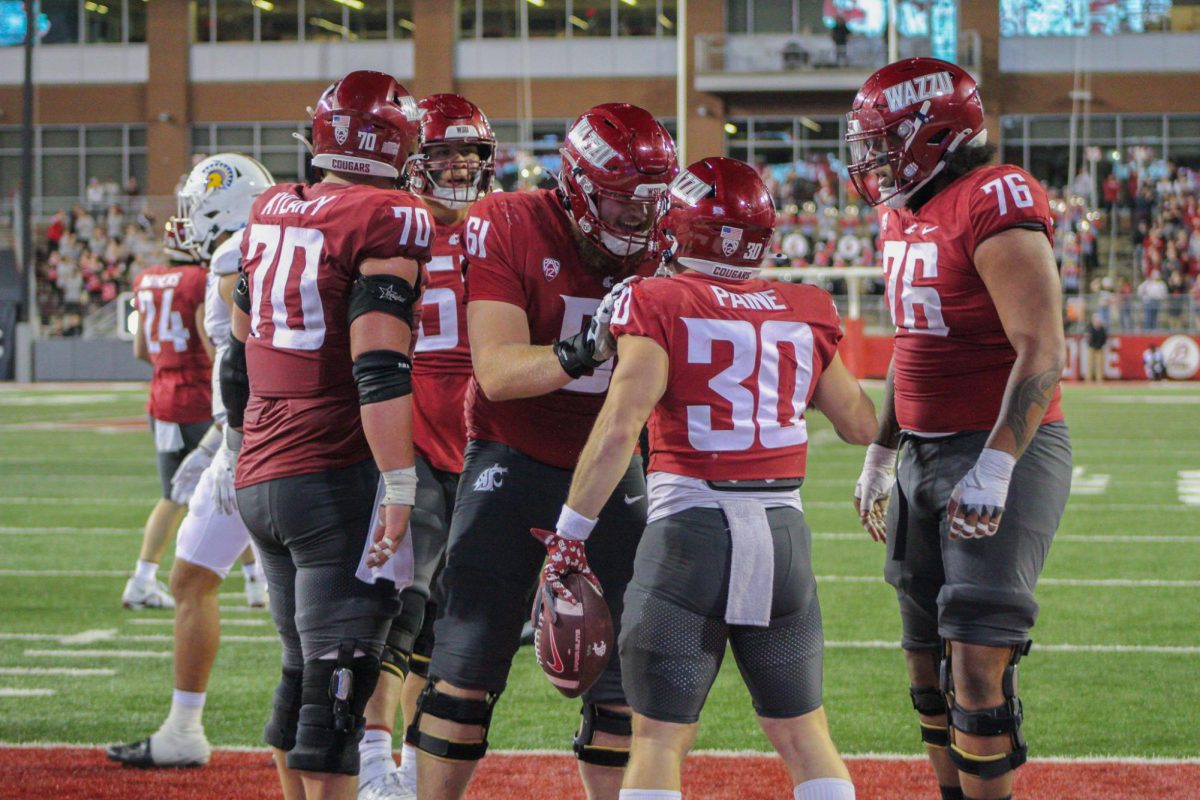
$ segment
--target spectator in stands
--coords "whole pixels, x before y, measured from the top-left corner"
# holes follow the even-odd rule
[[[1178,329],[1184,327],[1184,316],[1188,303],[1188,287],[1182,272],[1177,270],[1170,273],[1166,282],[1169,295],[1167,305],[1168,327]]]
[[[851,33],[848,25],[843,15],[838,14],[832,27],[830,35],[834,45],[835,57],[835,62],[838,67],[846,66],[848,62],[848,43]]]
[[[1161,274],[1158,270],[1154,270],[1147,279],[1138,286],[1137,294],[1142,301],[1143,309],[1143,328],[1147,330],[1155,330],[1158,326],[1158,316],[1160,308],[1169,295],[1167,284],[1162,279]]]
[[[1160,348],[1157,344],[1152,344],[1143,352],[1143,361],[1146,378],[1151,381],[1162,381],[1166,376],[1166,367],[1165,360]]]
[[[48,227],[46,236],[47,240],[47,248],[49,252],[54,252],[58,250],[60,242],[66,230],[66,213],[60,210],[53,217]]]
[[[1120,200],[1121,188],[1121,183],[1114,173],[1110,173],[1103,183],[1103,198],[1105,208],[1109,209],[1110,213],[1114,212]]]
[[[1118,291],[1118,302],[1121,331],[1132,331],[1134,328],[1133,301],[1134,290],[1132,284],[1128,278],[1122,278]]]
[[[1086,332],[1086,339],[1088,352],[1085,379],[1090,382],[1103,382],[1104,375],[1105,346],[1108,339],[1108,330],[1102,315],[1096,312],[1092,317]]]
[[[103,210],[106,198],[105,187],[95,175],[89,178],[85,193],[85,198],[88,211],[92,214],[99,214]]]

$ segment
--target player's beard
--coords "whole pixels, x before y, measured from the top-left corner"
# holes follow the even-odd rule
[[[631,273],[644,261],[647,255],[646,248],[633,251],[623,258],[612,254],[583,235],[577,228],[573,228],[572,232],[578,247],[580,258],[589,272],[604,277],[622,277],[626,274]]]

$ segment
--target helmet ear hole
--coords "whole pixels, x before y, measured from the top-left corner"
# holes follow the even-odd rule
[[[943,128],[936,132],[927,140],[929,144],[937,146],[943,143],[949,133],[949,128]]]

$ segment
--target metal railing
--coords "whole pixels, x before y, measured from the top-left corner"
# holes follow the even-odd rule
[[[828,33],[811,34],[704,34],[695,36],[695,69],[697,74],[770,73],[802,71],[840,71],[860,73],[877,69],[887,64],[886,42],[882,39],[851,36],[844,57],[840,58]],[[972,30],[960,32],[958,47],[958,64],[967,70],[978,70],[981,63],[981,48],[979,32]],[[902,58],[932,55],[930,38],[904,37],[899,40],[899,53]]]

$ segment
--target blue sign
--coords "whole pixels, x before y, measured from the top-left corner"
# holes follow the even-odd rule
[[[958,8],[956,0],[933,0],[930,9],[930,23],[931,53],[933,57],[956,64],[958,57],[958,21],[957,14]]]
[[[0,46],[22,45],[26,35],[26,14],[24,3],[19,0],[0,0]],[[48,15],[39,13],[37,30],[38,38],[44,37],[50,27]]]

